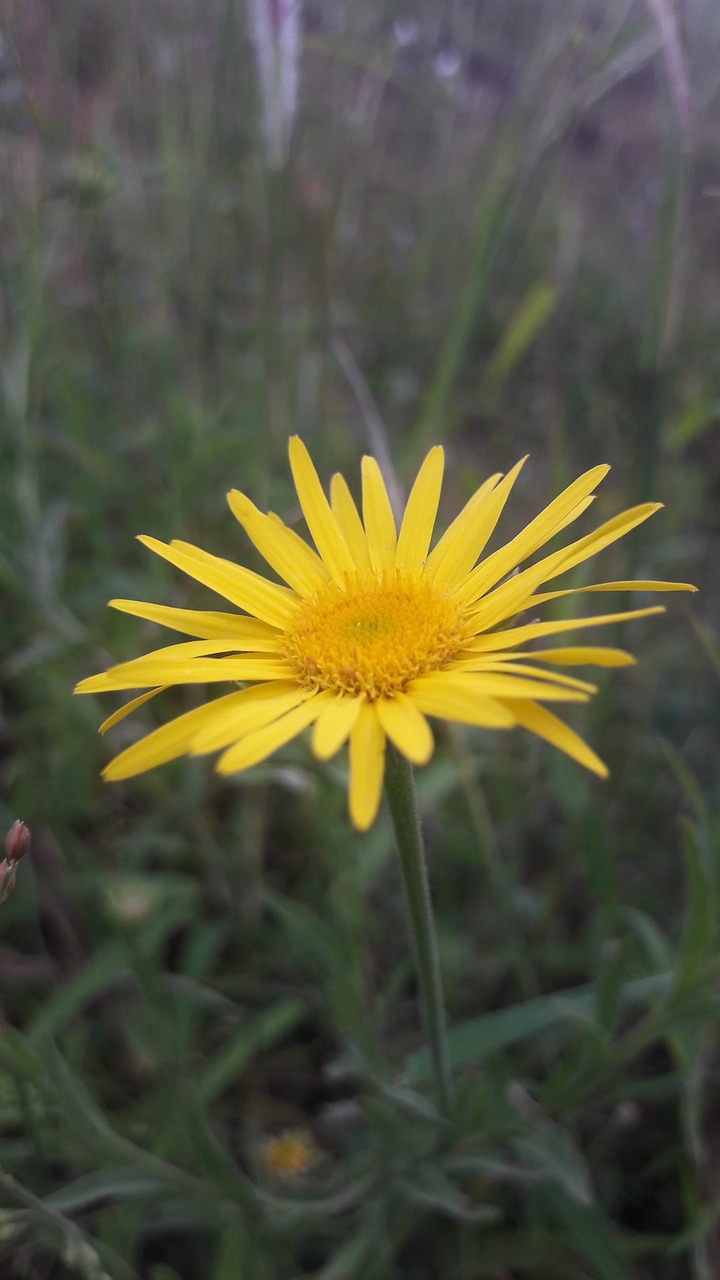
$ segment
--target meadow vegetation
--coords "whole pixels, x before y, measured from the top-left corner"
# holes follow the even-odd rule
[[[12,895],[0,908],[0,1276],[13,1280],[712,1280],[720,1273],[718,680],[720,676],[718,378],[720,11],[713,0],[676,5],[610,0],[305,1],[298,101],[286,165],[267,167],[260,96],[244,6],[227,0],[8,0],[0,16],[0,830],[22,817],[34,834]],[[340,468],[353,486],[363,452],[391,459],[404,492],[432,443],[448,454],[441,527],[485,478],[530,454],[499,535],[508,538],[586,467],[613,464],[592,511],[598,522],[651,497],[666,509],[602,555],[599,579],[664,578],[695,582],[699,596],[669,596],[666,616],[626,624],[608,639],[638,654],[638,667],[609,674],[596,701],[568,716],[611,768],[604,783],[527,733],[439,728],[436,755],[417,776],[438,925],[456,1096],[449,1124],[434,1110],[389,815],[362,836],[348,826],[344,758],[321,765],[301,739],[247,773],[220,779],[208,759],[178,761],[126,783],[103,784],[100,768],[139,732],[133,718],[98,739],[109,699],[71,697],[76,680],[170,640],[169,633],[105,608],[112,596],[214,609],[216,601],[134,541],[135,534],[182,539],[265,572],[224,501],[232,486],[291,522],[300,519],[285,455],[289,434],[304,438],[324,479]],[[203,696],[183,688],[137,713],[147,729]]]

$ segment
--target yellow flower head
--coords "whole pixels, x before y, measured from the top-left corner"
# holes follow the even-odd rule
[[[309,1133],[305,1129],[287,1130],[264,1141],[262,1151],[263,1159],[268,1173],[279,1180],[294,1180],[304,1177],[316,1162],[319,1154]]]
[[[555,670],[558,665],[626,666],[635,659],[616,648],[580,646],[523,650],[528,644],[563,632],[663,612],[659,606],[600,616],[512,624],[517,615],[578,591],[695,590],[687,584],[624,580],[572,589],[540,590],[647,519],[662,504],[644,503],[620,514],[578,540],[516,572],[520,566],[586,510],[609,467],[599,465],[578,478],[512,540],[481,560],[523,463],[484,482],[430,551],[445,460],[440,446],[429,451],[412,489],[398,532],[378,464],[369,456],[362,460],[362,517],[341,475],[332,477],[329,502],[304,444],[295,436],[289,443],[290,462],[301,507],[316,550],[273,514],[265,515],[237,490],[227,495],[231,510],[284,586],[186,543],[142,537],[144,544],[243,612],[198,612],[127,600],[111,600],[113,607],[197,638],[166,647],[80,682],[77,693],[146,689],[103,724],[101,733],[158,692],[174,684],[236,683],[245,686],[176,718],[118,755],[105,769],[106,780],[123,780],[187,753],[194,755],[219,750],[218,772],[230,775],[263,760],[311,725],[314,755],[327,761],[349,740],[349,808],[354,826],[365,831],[374,820],[380,800],[387,738],[413,763],[426,764],[434,747],[428,716],[497,729],[524,726],[602,777],[608,770],[593,751],[546,707],[549,702],[587,702],[597,686]]]

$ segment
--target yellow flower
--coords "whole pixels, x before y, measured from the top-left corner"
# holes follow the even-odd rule
[[[283,1180],[292,1180],[304,1177],[316,1162],[318,1157],[318,1152],[309,1134],[303,1129],[287,1131],[265,1140],[262,1149],[262,1154],[267,1171],[275,1178]]]
[[[246,686],[179,716],[122,752],[104,770],[106,780],[123,780],[180,756],[222,750],[217,769],[229,775],[263,760],[310,725],[315,756],[327,761],[349,740],[349,809],[354,826],[364,831],[374,822],[380,800],[387,738],[413,763],[426,764],[434,747],[428,716],[496,729],[524,726],[602,777],[607,767],[573,730],[548,710],[547,702],[587,702],[597,686],[555,670],[557,666],[625,667],[635,660],[624,651],[605,647],[525,648],[538,640],[570,631],[664,611],[659,606],[594,617],[514,623],[516,616],[562,596],[580,592],[694,590],[689,584],[623,581],[576,588],[540,590],[646,520],[661,504],[647,503],[631,508],[575,541],[515,573],[519,566],[582,514],[609,468],[599,465],[579,477],[515,537],[480,561],[524,461],[504,476],[490,476],[430,551],[445,462],[442,447],[433,447],[420,468],[398,532],[379,467],[371,456],[362,461],[362,518],[341,475],[333,476],[328,502],[305,445],[294,436],[288,450],[299,501],[317,551],[273,514],[264,515],[238,490],[227,495],[231,510],[284,586],[184,542],[140,538],[145,545],[244,612],[193,611],[129,600],[111,600],[112,607],[197,638],[166,647],[80,682],[77,693],[146,689],[104,723],[101,733],[162,689],[178,684],[237,683]]]

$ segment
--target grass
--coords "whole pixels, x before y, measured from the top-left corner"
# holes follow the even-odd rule
[[[17,0],[2,17],[0,332],[4,357],[0,401],[0,828],[22,816],[34,833],[13,897],[1,907],[4,1022],[0,1039],[0,1252],[3,1278],[423,1280],[713,1280],[718,1257],[718,904],[716,378],[718,17],[709,1],[686,8],[682,38],[695,115],[679,118],[665,39],[648,6],[501,2],[418,10],[417,41],[399,44],[392,5],[306,5],[300,103],[287,169],[265,172],[256,81],[241,7],[77,0],[58,8]],[[177,763],[123,785],[104,786],[100,700],[71,698],[73,682],[155,637],[104,606],[112,595],[200,604],[203,596],[132,542],[136,533],[183,538],[253,565],[223,500],[235,484],[261,505],[294,514],[284,450],[290,432],[302,433],[326,477],[338,465],[353,475],[363,451],[388,451],[404,486],[432,441],[450,454],[446,518],[485,476],[530,452],[507,535],[585,467],[606,460],[615,468],[598,503],[601,518],[650,495],[667,503],[650,527],[604,553],[606,575],[694,580],[703,594],[622,636],[641,663],[609,681],[582,726],[613,773],[601,784],[527,735],[450,731],[418,780],[438,922],[457,1098],[451,1126],[434,1114],[388,815],[364,838],[349,833],[341,764],[319,765],[300,741],[245,776],[220,781],[206,760]],[[267,1137],[299,1128],[317,1154],[306,1177],[284,1182],[263,1161]],[[459,53],[460,71],[441,77],[443,49]]]

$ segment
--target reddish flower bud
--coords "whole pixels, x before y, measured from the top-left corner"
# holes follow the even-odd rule
[[[9,862],[17,863],[27,854],[31,841],[30,831],[24,822],[18,819],[13,824],[8,831],[5,842],[6,856]]]

